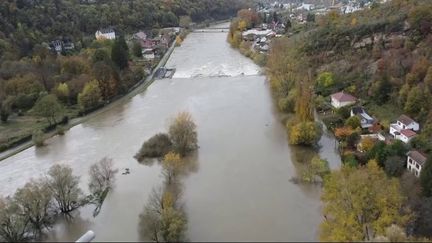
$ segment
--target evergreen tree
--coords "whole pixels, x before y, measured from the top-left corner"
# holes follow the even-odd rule
[[[114,63],[122,70],[128,67],[128,50],[127,45],[124,39],[122,36],[115,41],[111,51],[111,58]]]

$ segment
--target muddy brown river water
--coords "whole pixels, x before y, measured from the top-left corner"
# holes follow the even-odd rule
[[[42,176],[54,163],[65,163],[71,166],[76,174],[81,176],[82,187],[87,189],[88,171],[91,164],[106,156],[112,158],[119,169],[130,168],[131,174],[127,175],[118,174],[115,188],[108,196],[99,215],[93,219],[91,207],[83,208],[74,220],[57,223],[48,239],[54,241],[61,240],[74,241],[89,229],[96,233],[96,241],[133,241],[142,240],[138,228],[139,216],[152,189],[162,183],[161,167],[157,164],[150,166],[138,164],[132,157],[144,141],[156,133],[166,131],[169,121],[180,111],[189,111],[198,125],[199,150],[193,162],[195,167],[182,181],[184,192],[182,198],[188,218],[188,239],[192,241],[312,241],[317,239],[318,227],[321,220],[320,209],[320,188],[316,186],[297,185],[290,181],[301,166],[300,157],[312,154],[311,150],[288,146],[285,130],[274,109],[265,76],[260,74],[260,68],[251,61],[229,47],[226,41],[226,33],[191,33],[180,47],[176,48],[166,66],[178,69],[173,79],[156,80],[145,92],[69,130],[65,136],[52,138],[47,141],[48,146],[36,149],[31,148],[0,162],[0,193],[8,196],[30,179]],[[321,147],[319,154],[329,160],[332,168],[337,168],[341,161],[335,150],[335,143],[331,135],[325,133],[320,142]]]

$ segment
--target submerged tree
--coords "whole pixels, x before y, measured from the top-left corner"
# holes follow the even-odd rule
[[[49,189],[47,185],[44,181],[31,181],[22,188],[18,189],[14,196],[14,200],[24,215],[31,225],[32,230],[34,237],[38,238],[42,233],[44,229],[48,229],[52,226],[53,222],[53,215],[54,205],[52,199],[52,193]]]
[[[89,188],[90,192],[95,195],[99,195],[106,190],[112,189],[114,185],[115,181],[115,174],[119,171],[113,168],[113,160],[105,157],[97,163],[92,165],[89,170],[90,177]]]
[[[197,148],[197,136],[196,125],[193,120],[191,114],[187,112],[180,112],[172,123],[169,128],[169,134],[171,139],[173,143],[174,150],[181,155],[184,156],[189,152]]]
[[[179,154],[173,153],[175,152],[171,152],[167,154],[166,154],[162,163],[163,169],[163,173],[166,179],[168,184],[172,184],[184,164],[182,159]]]
[[[56,164],[51,167],[48,173],[47,185],[54,198],[56,202],[56,208],[62,213],[67,214],[80,207],[82,198],[82,192],[79,186],[79,177],[72,174],[72,169],[66,165],[62,165]]]
[[[29,219],[15,201],[9,198],[7,199],[0,198],[0,240],[10,242],[24,242],[30,240],[31,238],[29,234],[30,230],[30,221]]]

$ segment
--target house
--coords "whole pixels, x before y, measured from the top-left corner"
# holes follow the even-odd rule
[[[52,50],[58,53],[58,54],[62,52],[63,48],[63,42],[60,40],[55,40],[51,42],[50,45],[51,50]]]
[[[340,108],[346,106],[355,104],[357,100],[355,97],[342,91],[331,95],[331,103],[334,108]]]
[[[152,49],[143,49],[142,52],[143,58],[146,60],[151,61],[155,59],[155,57],[154,50]]]
[[[407,129],[415,131],[419,131],[419,123],[418,123],[409,117],[405,115],[401,115],[397,120],[397,122],[392,124],[390,124],[390,134],[394,136],[396,139],[396,136],[400,134],[401,131]]]
[[[146,40],[147,38],[147,34],[142,31],[140,31],[138,32],[134,34],[133,33],[132,39],[140,41],[138,40]]]
[[[355,116],[359,117],[361,124],[361,126],[363,129],[372,127],[375,121],[375,119],[373,118],[368,114],[366,112],[362,107],[353,107],[351,110],[351,117]]]
[[[418,151],[414,150],[407,152],[407,169],[412,172],[418,177],[420,176],[421,171],[427,160],[427,157],[422,153]]]
[[[53,51],[59,54],[64,51],[70,51],[74,49],[75,48],[74,43],[70,40],[72,39],[65,38],[62,40],[58,39],[58,40],[51,41],[50,45],[49,43],[49,48]]]
[[[116,36],[115,32],[113,28],[110,27],[108,28],[101,29],[96,31],[95,36],[97,40],[103,40],[105,39],[112,40],[116,38]]]
[[[394,138],[401,141],[405,143],[409,143],[416,135],[417,137],[417,133],[412,130],[408,129],[404,129],[399,132],[395,132],[396,136],[395,134]]]

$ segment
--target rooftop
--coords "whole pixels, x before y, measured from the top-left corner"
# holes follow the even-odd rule
[[[412,150],[407,153],[407,156],[411,157],[414,160],[422,166],[424,165],[427,160],[427,156],[422,153],[416,150]]]
[[[353,96],[342,91],[343,92],[339,92],[331,95],[331,98],[339,101],[340,102],[354,102],[358,99],[357,98]]]
[[[401,115],[398,119],[398,122],[399,120],[402,124],[407,125],[412,124],[410,123],[416,122],[413,119],[405,115]]]
[[[409,138],[414,136],[417,135],[415,132],[409,129],[404,129],[406,130],[401,130],[400,133],[405,136]]]

